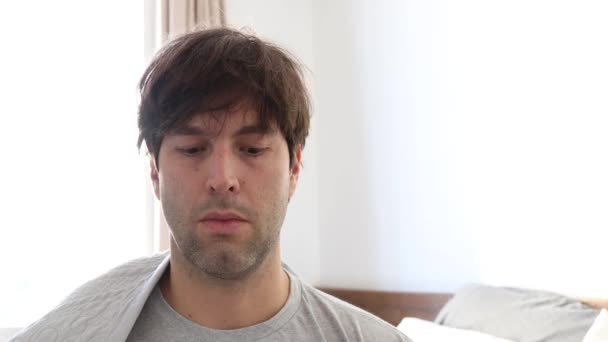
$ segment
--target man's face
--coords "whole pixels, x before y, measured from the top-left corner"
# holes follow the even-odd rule
[[[152,160],[152,179],[156,196],[160,199],[166,220],[171,230],[174,245],[184,258],[207,275],[223,279],[238,279],[255,270],[271,252],[277,252],[280,229],[283,222],[288,202],[295,189],[300,169],[300,148],[296,150],[294,166],[290,169],[287,143],[275,126],[268,132],[261,131],[258,124],[258,113],[245,105],[240,105],[228,111],[198,114],[185,127],[178,129],[164,137],[159,153],[157,169]]]

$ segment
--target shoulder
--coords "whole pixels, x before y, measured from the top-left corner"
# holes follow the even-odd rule
[[[411,342],[406,336],[389,323],[368,312],[321,291],[307,284],[302,284],[302,305],[313,311],[317,315],[321,316],[331,324],[337,325],[344,330],[347,335],[353,340],[374,341],[398,341]]]
[[[56,307],[40,319],[23,330],[11,340],[15,342],[22,341],[64,341],[92,330],[96,332],[95,336],[105,333],[112,328],[112,322],[116,322],[124,310],[125,306],[131,301],[166,257],[166,253],[133,260],[114,268],[94,279],[87,282],[75,290]]]

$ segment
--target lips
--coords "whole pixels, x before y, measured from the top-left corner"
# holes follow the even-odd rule
[[[229,212],[211,212],[207,214],[206,214],[201,221],[214,220],[224,221],[225,220],[236,220],[245,221],[245,219],[241,216],[235,213]]]
[[[203,217],[200,221],[202,224],[205,231],[209,233],[214,234],[229,235],[238,233],[238,232],[247,221],[241,216],[235,213],[231,212],[210,212]]]

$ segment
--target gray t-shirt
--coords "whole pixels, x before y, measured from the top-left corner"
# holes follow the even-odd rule
[[[412,342],[405,335],[386,322],[364,311],[301,282],[299,278],[288,271],[290,279],[290,295],[284,307],[271,319],[253,326],[232,330],[222,330],[210,329],[192,322],[179,314],[164,300],[158,285],[148,299],[126,342],[209,341],[219,342],[246,341],[288,341],[293,342],[316,341],[355,341]]]

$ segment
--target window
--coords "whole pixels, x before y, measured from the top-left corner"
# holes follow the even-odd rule
[[[137,106],[136,85],[144,67],[144,1],[48,1],[40,0],[23,2],[13,1],[0,3],[0,28],[3,34],[0,50],[0,120],[1,124],[0,145],[0,267],[3,273],[0,283],[0,328],[25,326],[36,320],[82,283],[127,260],[150,253],[152,249],[151,191],[146,181],[145,158],[136,150],[137,130],[136,116]]]

